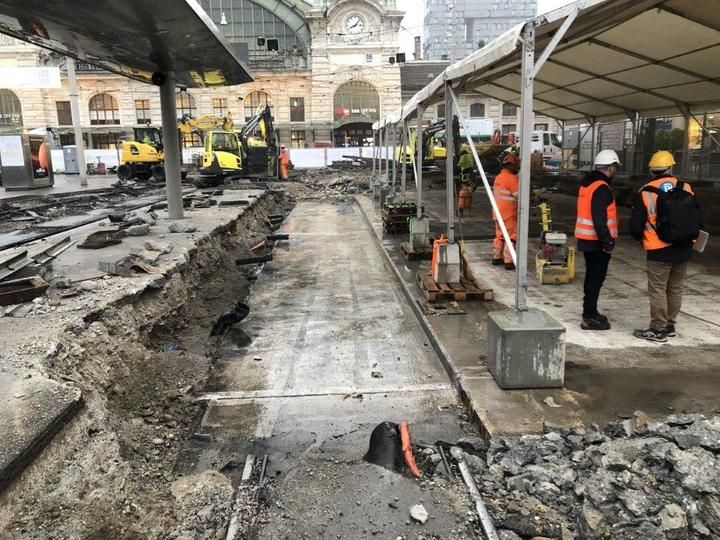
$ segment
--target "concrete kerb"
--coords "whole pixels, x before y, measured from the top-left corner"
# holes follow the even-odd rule
[[[476,425],[487,440],[493,436],[486,428],[487,422],[483,420],[482,412],[477,410],[464,387],[462,377],[450,354],[440,340],[439,336],[435,333],[429,320],[419,307],[409,286],[405,283],[399,270],[388,253],[383,246],[382,240],[358,198],[353,196],[352,201],[359,210],[375,241],[375,245],[383,257],[393,276],[400,288],[437,356],[464,404],[469,408]]]

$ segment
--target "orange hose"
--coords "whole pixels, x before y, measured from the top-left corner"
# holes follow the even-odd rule
[[[417,466],[413,455],[408,422],[401,422],[399,428],[401,438],[402,450],[405,461],[412,475],[417,478],[421,477],[421,472]]]

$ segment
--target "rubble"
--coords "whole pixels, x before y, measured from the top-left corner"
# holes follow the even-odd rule
[[[627,436],[622,422],[610,424],[602,431],[598,427],[552,430],[542,435],[527,435],[513,439],[494,439],[489,446],[459,442],[470,453],[483,459],[467,460],[502,538],[564,537],[593,539],[630,538],[676,539],[720,535],[720,418],[697,415],[672,416],[662,421],[651,422],[639,411],[631,418],[632,434]]]
[[[423,505],[418,504],[411,507],[410,512],[411,517],[416,521],[423,524],[427,521],[428,517],[428,513]]]

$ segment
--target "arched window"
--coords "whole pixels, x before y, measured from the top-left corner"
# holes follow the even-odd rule
[[[470,106],[470,118],[481,118],[485,116],[485,105],[482,103],[472,103]]]
[[[245,120],[246,122],[252,118],[256,113],[259,107],[267,105],[271,107],[273,106],[272,98],[266,92],[260,91],[254,91],[246,96],[244,99],[244,108]]]
[[[20,102],[16,95],[11,91],[3,88],[0,92],[0,130],[5,131],[17,131],[21,129],[23,124],[21,106]]]
[[[107,125],[120,124],[119,111],[118,104],[114,97],[105,93],[95,95],[91,98],[89,103],[90,121],[90,125]]]
[[[350,81],[340,86],[337,90],[334,97],[334,117],[336,121],[352,117],[360,117],[375,120],[379,120],[379,95],[376,89],[368,83],[363,81]]]
[[[195,100],[193,96],[186,92],[176,92],[176,112],[178,120],[182,119],[184,115],[189,115],[193,117],[197,117],[197,109]]]

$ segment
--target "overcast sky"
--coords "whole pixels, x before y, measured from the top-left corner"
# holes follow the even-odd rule
[[[414,47],[414,36],[422,35],[422,31],[424,4],[424,0],[397,0],[398,9],[405,10],[406,14],[401,24],[400,39],[400,46],[402,51],[408,53],[408,60],[413,59],[412,54]],[[572,2],[574,0],[538,0],[538,13],[544,13],[565,5]]]

